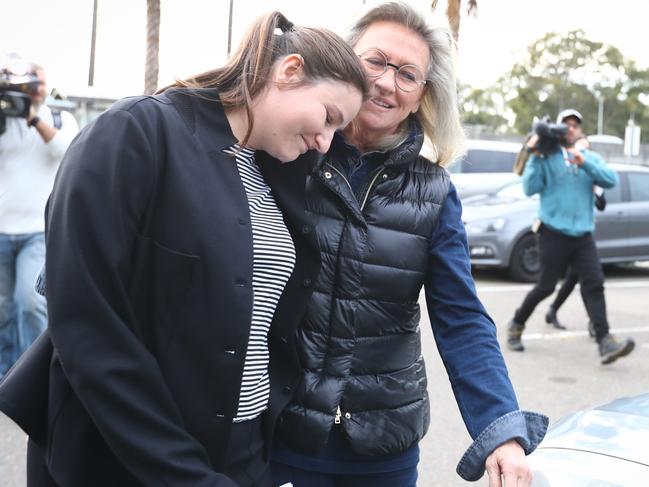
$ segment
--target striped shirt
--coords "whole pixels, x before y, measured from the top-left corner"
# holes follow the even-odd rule
[[[268,371],[269,358],[268,335],[271,323],[278,301],[293,270],[296,257],[294,245],[281,213],[268,186],[265,182],[254,158],[254,151],[245,148],[236,153],[239,146],[235,144],[224,151],[235,156],[237,166],[248,200],[253,240],[253,276],[252,280],[253,298],[252,320],[242,379],[239,403],[234,423],[254,419],[266,409],[269,400],[270,386]]]

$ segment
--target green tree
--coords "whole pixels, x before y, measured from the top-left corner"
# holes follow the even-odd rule
[[[502,96],[494,87],[483,89],[474,89],[467,85],[462,85],[459,90],[459,97],[463,123],[470,125],[479,125],[486,126],[494,132],[505,132],[508,128],[507,124],[508,120],[504,115]]]
[[[604,97],[604,132],[623,137],[628,118],[632,113],[636,124],[642,126],[642,139],[649,142],[649,70],[639,70],[633,61],[627,58],[615,47],[587,39],[583,30],[575,30],[565,34],[549,33],[529,46],[526,57],[514,65],[508,73],[502,77],[496,85],[505,104],[514,116],[514,128],[519,134],[528,132],[534,117],[548,114],[553,117],[562,109],[572,107],[579,109],[584,116],[584,130],[588,133],[595,133],[597,128],[598,102],[600,97]]]

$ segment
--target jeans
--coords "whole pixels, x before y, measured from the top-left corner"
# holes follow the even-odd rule
[[[20,356],[43,331],[47,323],[46,299],[37,293],[34,288],[37,277],[44,263],[45,246],[43,233],[12,235],[0,234],[0,378],[4,375]]]
[[[604,293],[604,278],[595,243],[591,233],[578,237],[567,236],[544,225],[540,230],[539,244],[540,248],[541,272],[535,287],[528,293],[523,302],[514,315],[514,321],[520,325],[524,325],[538,303],[554,292],[556,284],[569,266],[578,273],[583,298],[589,318],[593,322],[597,340],[608,334],[609,330]]]
[[[417,479],[417,467],[415,466],[398,471],[372,474],[335,474],[314,472],[275,462],[271,462],[274,486],[279,486],[290,482],[296,487],[415,487]]]

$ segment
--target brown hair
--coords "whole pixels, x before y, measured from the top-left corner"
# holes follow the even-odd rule
[[[400,2],[390,2],[378,6],[370,10],[352,26],[348,41],[354,47],[370,26],[377,22],[392,22],[403,26],[421,37],[429,47],[429,67],[426,76],[427,80],[419,109],[414,115],[421,125],[425,135],[430,141],[433,151],[432,160],[446,167],[464,152],[465,135],[460,123],[457,99],[455,69],[455,44],[448,30],[444,28],[432,28],[427,25],[425,19],[410,6]],[[408,125],[406,118],[397,136],[390,137],[385,148],[392,148],[401,143],[407,135]]]
[[[249,28],[238,48],[226,65],[184,80],[178,81],[173,86],[191,88],[218,88],[220,100],[225,110],[245,106],[248,119],[248,127],[245,137],[240,143],[245,145],[251,134],[254,122],[251,107],[252,101],[267,85],[272,76],[273,68],[276,62],[287,55],[300,54],[304,60],[304,82],[308,83],[318,80],[336,80],[348,83],[358,89],[365,98],[368,90],[364,72],[357,56],[345,41],[337,35],[326,29],[294,26],[284,15],[277,11],[259,17]]]

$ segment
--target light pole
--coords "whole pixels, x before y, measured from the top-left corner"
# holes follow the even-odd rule
[[[597,132],[599,135],[603,134],[603,115],[604,97],[600,94],[598,98],[598,117]]]
[[[233,0],[230,0],[229,11],[228,35],[227,52],[227,57],[229,58],[231,50],[232,29],[233,9]]]
[[[97,14],[98,0],[94,0],[93,11],[91,42],[90,59],[89,65],[88,86],[91,87],[94,85],[94,72],[95,56],[96,38],[97,18]]]

